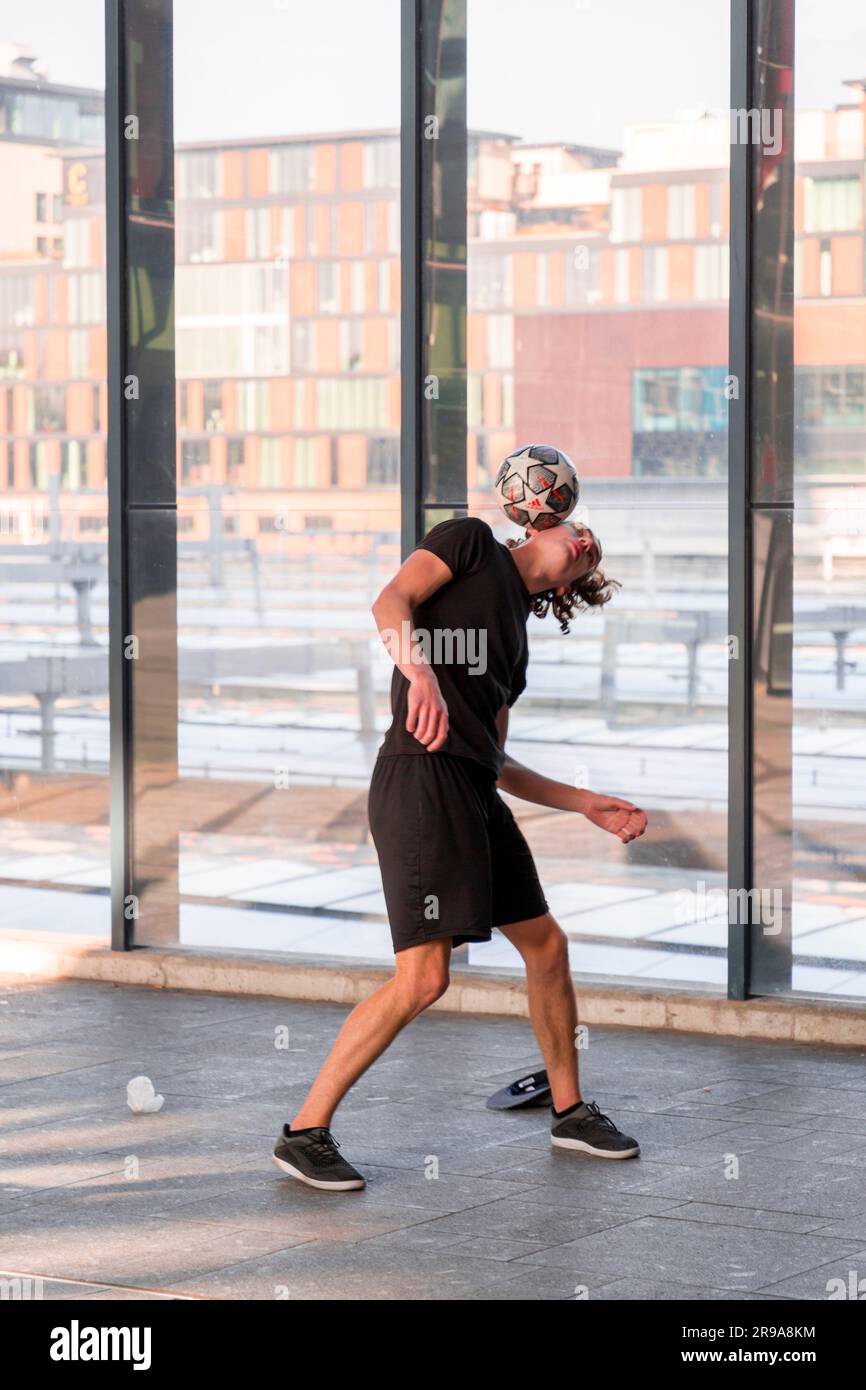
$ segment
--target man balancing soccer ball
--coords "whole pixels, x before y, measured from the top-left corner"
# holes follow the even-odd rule
[[[393,719],[375,762],[369,794],[369,823],[379,859],[396,961],[394,977],[352,1010],[300,1109],[277,1142],[273,1160],[282,1171],[315,1188],[338,1191],[362,1188],[366,1179],[343,1158],[329,1128],[341,1099],[407,1024],[447,991],[451,949],[465,942],[489,942],[494,926],[512,942],[525,962],[531,1022],[548,1072],[552,1097],[551,1144],[602,1158],[621,1159],[638,1156],[640,1146],[581,1094],[575,1036],[577,1017],[566,936],[548,909],[529,847],[499,791],[548,808],[580,814],[625,844],[645,833],[646,814],[630,802],[549,779],[520,764],[505,751],[509,711],[526,685],[528,615],[553,613],[566,633],[575,609],[604,605],[617,585],[600,573],[601,547],[590,529],[567,521],[577,498],[577,478],[567,457],[547,446],[530,446],[507,459],[495,482],[508,516],[529,529],[524,541],[510,546],[498,542],[486,522],[469,516],[436,524],[377,597],[371,612],[395,664],[391,692]]]

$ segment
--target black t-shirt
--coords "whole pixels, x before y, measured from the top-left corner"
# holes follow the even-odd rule
[[[425,633],[421,641],[448,708],[449,732],[440,752],[472,759],[500,774],[505,759],[499,744],[495,718],[504,705],[512,706],[525,687],[528,650],[526,623],[532,601],[508,548],[496,540],[488,525],[476,517],[441,521],[416,548],[432,551],[448,566],[454,577],[412,612],[413,629]],[[425,747],[406,729],[408,680],[395,666],[391,690],[392,724],[379,751],[380,756],[410,753],[429,755]]]

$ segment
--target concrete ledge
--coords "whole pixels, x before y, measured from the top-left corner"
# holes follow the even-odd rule
[[[0,931],[0,983],[73,979],[232,995],[253,995],[354,1005],[393,975],[387,967],[323,958],[298,961],[286,956],[249,952],[150,947],[113,953],[101,939],[39,932],[17,933]],[[866,1003],[767,997],[740,1002],[711,991],[700,993],[673,985],[649,989],[632,984],[575,976],[581,1022],[591,1024],[849,1047],[866,1047]],[[436,1011],[529,1017],[524,978],[503,970],[475,974],[461,968],[454,971],[449,992],[433,1006]]]

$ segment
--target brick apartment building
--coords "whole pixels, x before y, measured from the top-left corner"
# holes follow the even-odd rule
[[[399,421],[399,136],[393,130],[180,144],[176,158],[176,267],[177,463],[181,532],[198,534],[218,496],[226,531],[267,541],[274,527],[274,496],[292,490],[294,527],[307,532],[397,528]],[[569,450],[583,476],[725,475],[728,236],[728,117],[698,113],[689,119],[627,127],[622,152],[565,144],[529,145],[493,131],[470,135],[468,207],[468,329],[469,487],[481,498],[501,457],[518,442],[545,438]],[[19,504],[32,515],[58,485],[66,539],[104,533],[106,361],[101,93],[49,83],[20,55],[0,78],[0,178],[17,192],[0,213],[0,479],[7,519]],[[835,110],[798,112],[795,250],[798,469],[856,476],[866,470],[866,294],[864,290],[865,82],[851,82],[852,100]]]

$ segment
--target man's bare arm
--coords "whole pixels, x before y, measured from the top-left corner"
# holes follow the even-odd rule
[[[530,769],[506,753],[506,761],[497,783],[498,788],[523,800],[554,809],[585,813],[592,793],[549,778]],[[507,706],[503,706],[497,717],[500,746],[504,749],[507,736],[509,712]]]
[[[436,677],[419,643],[412,640],[412,610],[453,579],[452,571],[440,558],[425,550],[416,550],[409,556],[393,579],[384,587],[372,605],[372,612],[381,637],[397,667],[409,682],[407,730],[432,753],[442,747],[448,735],[448,712]]]
[[[644,833],[647,823],[646,814],[631,802],[575,787],[544,776],[526,767],[506,753],[506,760],[497,783],[498,788],[525,801],[558,810],[579,812],[601,828],[615,835],[625,844]],[[496,717],[500,745],[504,751],[507,735],[509,710],[504,706]]]

